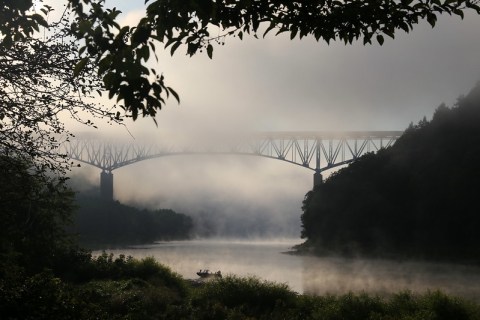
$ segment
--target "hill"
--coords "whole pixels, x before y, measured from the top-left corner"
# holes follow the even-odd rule
[[[411,125],[392,147],[381,150],[376,154],[367,154],[349,166],[335,173],[321,185],[308,193],[303,201],[302,236],[308,240],[300,248],[320,254],[335,254],[400,257],[470,261],[480,261],[480,186],[480,84],[465,97],[461,98],[452,109],[442,105],[437,108],[431,121],[423,119],[416,125]]]
[[[79,193],[76,197],[76,201],[78,207],[74,215],[73,232],[78,234],[80,243],[89,246],[113,246],[149,243],[160,240],[172,240],[189,239],[193,224],[191,218],[183,214],[177,213],[169,209],[147,210],[142,210],[122,204],[117,201],[107,200],[86,194]]]

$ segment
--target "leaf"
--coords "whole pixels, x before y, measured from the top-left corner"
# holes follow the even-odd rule
[[[409,33],[409,25],[405,22],[401,22],[400,24],[400,28],[404,30],[407,33]]]
[[[369,35],[365,34],[363,41],[363,45],[366,45],[367,43],[371,44],[371,35]]]
[[[146,44],[139,49],[139,53],[142,58],[143,58],[145,62],[149,60],[150,55],[150,51],[148,46]]]
[[[74,75],[76,78],[85,67],[88,61],[88,58],[82,58],[75,66],[74,71]]]
[[[173,56],[174,53],[180,45],[182,43],[179,41],[177,42],[175,42],[172,47],[171,50],[171,55]]]
[[[82,46],[79,50],[79,55],[82,55],[85,51],[87,48],[86,46]]]
[[[384,33],[393,39],[394,39],[394,31],[392,30],[384,30]]]
[[[263,35],[263,38],[265,38],[265,37],[268,33],[269,32],[275,27],[275,23],[273,21],[268,28],[266,30]]]
[[[98,75],[101,75],[105,73],[105,71],[107,71],[110,66],[111,62],[111,56],[105,56],[98,64]]]
[[[131,38],[132,42],[134,45],[142,43],[146,43],[149,37],[150,37],[151,31],[150,29],[144,26],[143,26],[136,28],[136,29]]]
[[[178,39],[176,38],[170,38],[166,43],[164,47],[165,49],[167,48],[176,41],[178,41]],[[159,41],[161,40],[156,39]]]
[[[178,93],[170,87],[167,87],[167,90],[174,96],[178,103],[180,103],[180,99]]]
[[[467,8],[471,8],[477,11],[478,14],[480,14],[480,7],[477,5],[473,3],[469,2],[467,2],[466,5]]]
[[[298,30],[297,28],[293,28],[292,30],[291,28],[291,32],[290,39],[292,40],[294,39],[298,31]]]
[[[92,25],[90,21],[88,20],[82,20],[81,22],[80,20],[78,27],[78,31],[82,34],[88,33],[88,32],[91,28]]]
[[[278,32],[274,35],[277,36],[282,33],[288,31],[288,29],[282,27],[279,31],[276,31]]]
[[[153,42],[149,42],[149,45],[152,51],[155,51],[155,44]]]
[[[455,14],[461,17],[462,21],[464,18],[464,12],[462,10],[458,9],[454,9],[453,12]]]
[[[32,17],[38,25],[42,26],[47,28],[48,26],[48,22],[39,14],[33,14]]]
[[[196,53],[199,47],[199,43],[188,43],[187,52],[190,56],[191,56]]]
[[[432,26],[432,28],[434,27],[437,19],[436,15],[432,13],[427,13],[427,19],[428,23]]]
[[[210,44],[209,43],[206,49],[207,49],[207,54],[210,59],[212,59],[213,51],[213,46]]]
[[[377,38],[378,43],[381,45],[383,45],[384,41],[384,37],[381,35],[377,35],[376,40]]]
[[[114,85],[114,81],[116,76],[115,76],[114,72],[110,71],[103,77],[103,81],[106,88],[109,89]]]

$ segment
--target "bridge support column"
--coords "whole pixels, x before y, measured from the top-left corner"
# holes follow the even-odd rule
[[[102,198],[104,199],[113,200],[113,174],[110,172],[102,171],[100,175],[100,193]]]
[[[323,179],[322,175],[320,171],[316,171],[313,176],[314,180],[313,178],[313,185],[314,187],[322,184],[323,183]]]

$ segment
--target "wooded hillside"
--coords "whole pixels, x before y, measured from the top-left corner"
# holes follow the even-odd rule
[[[455,107],[447,108],[444,104],[437,108],[431,121],[423,119],[416,125],[411,125],[394,145],[375,154],[367,154],[354,163],[330,176],[324,183],[308,193],[304,200],[302,220],[303,227],[302,235],[308,241],[301,247],[321,254],[332,253],[352,255],[387,256],[480,261],[480,167],[480,84],[465,97],[459,99]]]

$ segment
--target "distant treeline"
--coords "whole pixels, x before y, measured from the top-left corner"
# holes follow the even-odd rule
[[[444,104],[437,108],[431,121],[423,119],[416,125],[411,124],[402,136],[392,147],[380,151],[376,154],[367,154],[349,166],[333,174],[324,183],[308,193],[303,201],[302,236],[308,240],[301,248],[320,254],[337,253],[351,255],[387,256],[480,261],[480,84],[466,97],[460,98],[455,107],[447,108]]]
[[[173,240],[186,239],[190,236],[193,223],[191,218],[183,214],[177,213],[169,209],[147,210],[142,210],[122,204],[117,201],[113,201],[90,195],[79,193],[76,197],[78,208],[74,215],[73,232],[78,234],[80,243],[91,246],[106,245],[114,246],[118,245],[148,243],[159,240]]]

